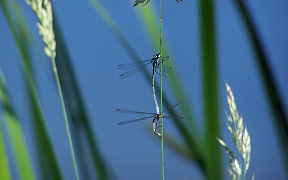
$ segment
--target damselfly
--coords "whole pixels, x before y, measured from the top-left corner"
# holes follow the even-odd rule
[[[161,133],[156,130],[160,127],[159,122],[160,124],[161,114],[155,113],[144,112],[138,111],[129,110],[121,109],[115,109],[116,112],[132,114],[144,114],[148,115],[148,116],[136,119],[120,122],[119,121],[118,125],[124,125],[126,124],[135,122],[151,118],[153,118],[152,124],[153,132],[157,135],[161,137]],[[164,115],[164,113],[163,114],[163,118],[168,119],[182,119],[183,117],[175,115],[169,116]],[[164,112],[177,106],[181,103],[177,103],[177,104],[172,106],[167,109],[163,110],[163,112]]]
[[[155,70],[160,68],[160,64],[168,60],[169,58],[169,56],[164,57],[160,57],[160,53],[157,54],[155,54],[152,59],[148,60],[145,60],[131,63],[121,64],[117,66],[117,69],[122,70],[129,70],[129,71],[120,75],[119,78],[122,79],[129,77],[144,69],[144,67],[148,65],[148,64],[152,64],[153,76],[155,71],[156,73],[160,74]],[[163,72],[166,73],[170,72],[172,69],[171,67],[164,65],[162,67]],[[158,70],[159,72],[161,71],[159,70]]]

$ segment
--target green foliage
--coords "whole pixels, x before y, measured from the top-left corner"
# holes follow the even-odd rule
[[[34,180],[35,178],[31,161],[28,151],[24,134],[22,129],[22,125],[19,122],[13,110],[8,93],[4,80],[4,76],[3,78],[2,73],[0,70],[0,101],[2,106],[4,118],[7,126],[7,130],[9,134],[10,141],[12,145],[12,149],[14,150],[14,153],[16,160],[19,172],[19,178],[23,180],[29,179],[30,180]],[[3,166],[3,170],[5,175],[8,176],[8,174],[7,174],[9,170],[7,165]],[[3,161],[6,159],[5,154],[3,157]],[[2,153],[1,155],[1,160],[2,158]],[[2,169],[2,165],[1,168]]]
[[[1,156],[0,161],[0,173],[2,178],[6,180],[10,180],[11,178],[10,173],[10,169],[8,161],[8,157],[6,153],[6,145],[4,141],[3,134],[3,130],[2,123],[3,125],[2,117],[0,117],[0,152]],[[1,97],[3,93],[1,93],[4,89],[2,86],[3,84],[2,70],[0,69],[0,97]]]
[[[261,37],[255,25],[254,20],[250,11],[246,3],[242,0],[235,0],[234,2],[237,9],[245,27],[247,32],[247,36],[249,37],[251,43],[251,47],[255,55],[255,60],[258,66],[259,72],[263,82],[263,88],[266,94],[269,104],[271,111],[274,116],[274,120],[272,121],[275,125],[277,129],[279,139],[281,140],[283,158],[286,166],[286,171],[288,174],[288,118],[285,112],[283,98],[278,87],[269,62],[271,62],[264,48]]]

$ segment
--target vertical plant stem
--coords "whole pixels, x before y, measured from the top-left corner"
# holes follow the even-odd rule
[[[219,114],[218,81],[217,58],[217,48],[215,33],[216,32],[214,12],[214,0],[200,0],[200,14],[201,48],[202,63],[203,89],[203,93],[205,129],[205,140],[204,145],[205,151],[206,173],[208,180],[217,179],[222,179],[221,152],[220,147],[217,141],[215,141],[215,136],[220,136],[220,123]]]
[[[162,63],[161,61],[160,68],[160,94],[161,118],[161,146],[162,162],[162,179],[164,180],[164,136],[163,117],[163,97],[162,80],[162,74],[163,74],[162,70],[163,62]],[[162,0],[160,0],[160,43],[160,59],[162,56]],[[162,59],[160,60],[162,61]]]
[[[73,144],[70,131],[67,115],[64,101],[62,92],[60,83],[59,78],[55,61],[55,58],[51,58],[52,66],[56,82],[57,86],[58,93],[60,98],[62,111],[65,123],[66,130],[68,138],[69,144],[70,149],[73,162],[74,169],[76,177],[77,180],[79,180],[79,175],[76,160],[74,151]]]

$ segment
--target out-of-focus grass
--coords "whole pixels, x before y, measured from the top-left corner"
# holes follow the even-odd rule
[[[271,62],[265,49],[263,45],[261,37],[256,27],[255,22],[252,16],[251,9],[250,10],[244,0],[235,0],[232,1],[235,5],[246,29],[247,30],[247,34],[249,38],[251,43],[251,47],[254,52],[256,62],[258,66],[263,83],[264,89],[267,95],[268,103],[272,112],[274,116],[274,120],[272,121],[275,125],[277,129],[279,139],[282,146],[282,151],[284,162],[286,166],[286,175],[288,178],[288,119],[287,115],[285,111],[284,100],[281,95],[280,91],[274,76],[270,67],[271,67],[269,62]]]
[[[94,168],[97,178],[103,180],[107,179],[112,176],[108,174],[113,174],[113,170],[107,170],[107,163],[105,163],[98,146],[96,137],[91,128],[90,119],[87,113],[85,105],[82,98],[78,83],[75,76],[71,62],[71,58],[68,51],[64,40],[62,34],[61,29],[58,23],[57,18],[54,12],[54,23],[56,38],[57,45],[56,50],[57,51],[56,62],[58,69],[63,92],[65,101],[66,101],[67,111],[70,117],[72,123],[71,124],[73,133],[79,158],[83,176],[84,180],[85,179],[89,178],[91,172],[87,171],[87,161],[84,159],[89,159],[92,155]],[[87,140],[88,144],[91,154],[84,154],[86,147],[82,140],[83,138]]]
[[[22,128],[22,126],[16,116],[13,110],[13,106],[11,104],[7,89],[4,80],[2,73],[2,71],[0,71],[0,100],[2,107],[3,114],[3,118],[5,119],[7,130],[9,135],[9,139],[11,143],[14,155],[15,155],[16,163],[17,168],[18,166],[19,179],[27,179],[31,180],[35,179],[32,163],[31,165],[31,159],[29,154],[28,151],[24,134]],[[8,172],[9,171],[10,171],[8,166],[1,166],[1,170],[3,167],[4,174],[1,174],[1,179],[5,177],[5,175],[8,179],[10,178]],[[6,159],[5,154],[1,154],[1,159],[5,160]]]
[[[45,121],[42,112],[35,84],[34,79],[31,68],[31,64],[29,60],[29,48],[31,45],[29,41],[29,37],[30,35],[27,30],[28,29],[25,22],[24,17],[20,8],[16,1],[10,1],[11,10],[9,9],[6,0],[1,0],[1,5],[12,33],[18,49],[20,53],[21,57],[21,62],[24,74],[25,81],[28,92],[28,95],[32,117],[32,125],[34,126],[35,140],[37,145],[40,169],[43,170],[42,177],[50,177],[50,176],[54,179],[62,179],[62,175],[51,142],[47,131]],[[32,179],[32,172],[31,178],[24,178],[27,179]],[[16,19],[12,19],[13,16]]]
[[[218,70],[217,52],[216,33],[216,29],[214,7],[214,0],[200,0],[200,24],[201,50],[202,76],[203,82],[202,80],[203,101],[204,105],[203,109],[205,126],[204,135],[204,146],[205,158],[207,174],[206,173],[207,179],[223,179],[222,174],[222,168],[221,153],[220,148],[217,141],[215,141],[215,136],[220,136],[220,128],[219,97]]]
[[[6,153],[6,145],[3,136],[3,129],[2,125],[4,121],[2,116],[0,116],[0,152],[1,156],[0,161],[0,173],[2,178],[6,180],[10,180],[11,178],[10,173],[10,169],[8,161],[8,157]],[[3,92],[5,88],[4,89],[3,77],[2,70],[0,69],[0,99],[5,99],[4,97],[2,98],[1,97],[4,96],[5,96]],[[2,115],[2,111],[0,111],[1,113]]]

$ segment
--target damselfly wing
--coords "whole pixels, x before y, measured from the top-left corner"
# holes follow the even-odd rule
[[[156,70],[157,68],[159,72],[160,71],[159,68],[160,68],[160,64],[168,60],[169,58],[169,56],[164,57],[160,57],[160,53],[156,54],[155,54],[152,59],[148,60],[145,60],[131,63],[121,64],[117,66],[117,69],[122,70],[130,70],[120,75],[119,78],[122,79],[129,77],[143,70],[147,65],[152,64],[153,75],[155,72],[159,74]],[[172,69],[172,68],[163,64],[162,69],[164,73],[169,73]]]
[[[157,128],[159,128],[158,123],[160,122],[161,116],[160,114],[156,113],[145,112],[137,111],[122,109],[115,109],[116,112],[131,114],[141,114],[148,115],[144,117],[131,120],[119,122],[118,125],[124,125],[126,124],[135,122],[148,119],[153,118],[152,125],[153,125],[153,129],[154,133],[158,135],[158,136],[162,136],[161,135],[158,131],[157,133]],[[183,117],[176,115],[163,115],[163,117],[163,118],[168,119],[182,119]],[[179,105],[181,103],[179,103],[172,106],[167,109],[163,110],[163,114],[165,113],[164,112],[175,107]]]

